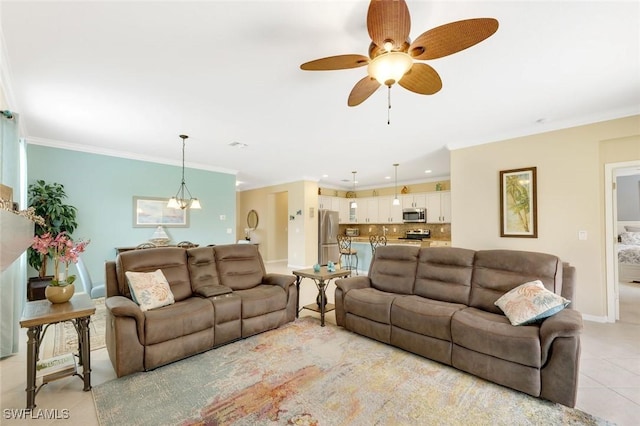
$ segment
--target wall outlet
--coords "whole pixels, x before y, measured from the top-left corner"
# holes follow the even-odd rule
[[[588,235],[587,231],[583,230],[579,231],[578,232],[578,239],[581,240],[587,240]]]
[[[227,228],[226,230],[227,234],[232,234],[232,228]]]
[[[225,221],[226,219],[226,215],[223,214],[219,216],[219,217],[221,221]]]

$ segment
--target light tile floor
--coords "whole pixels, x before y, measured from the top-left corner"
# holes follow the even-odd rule
[[[585,321],[585,327],[582,339],[582,350],[577,408],[620,425],[638,425],[640,417],[640,324],[622,322],[604,324]],[[25,339],[22,339],[19,354],[0,360],[0,425],[67,425],[90,426],[98,424],[95,408],[91,392],[82,392],[82,381],[77,378],[66,378],[47,384],[38,394],[36,399],[37,409],[49,409],[47,413],[64,417],[63,409],[68,410],[69,418],[16,420],[10,418],[12,410],[25,408],[26,348]],[[116,378],[105,348],[91,352],[92,384],[96,385]],[[300,305],[314,303],[317,291],[310,280],[302,280]],[[281,263],[265,265],[270,272],[291,272]],[[335,285],[330,284],[327,291],[328,299],[332,304]],[[326,321],[335,324],[335,316],[333,311],[326,316]],[[319,315],[307,310],[302,310],[301,315]]]

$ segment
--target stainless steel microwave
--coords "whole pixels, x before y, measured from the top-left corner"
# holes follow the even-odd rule
[[[403,211],[403,223],[426,223],[426,208],[404,208]]]

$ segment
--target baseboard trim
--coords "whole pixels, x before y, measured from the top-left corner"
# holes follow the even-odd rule
[[[582,316],[583,320],[588,321],[600,323],[605,323],[609,322],[606,316],[597,316],[586,314],[582,314]]]

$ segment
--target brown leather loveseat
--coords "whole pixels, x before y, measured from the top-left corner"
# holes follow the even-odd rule
[[[141,371],[146,371],[236,340],[278,327],[295,319],[297,293],[294,275],[267,274],[261,257],[256,246],[245,244],[232,244],[212,247],[184,248],[159,248],[122,252],[115,261],[106,262],[107,311],[106,342],[109,356],[118,377]],[[161,269],[169,285],[176,303],[145,311],[133,301],[125,272],[152,272]]]
[[[576,401],[582,322],[580,313],[568,307],[547,318],[525,325],[514,326],[494,303],[503,295],[525,283],[540,279],[540,292],[553,299],[558,299],[557,295],[573,301],[575,269],[550,254],[505,250],[476,251],[458,248],[423,248],[397,245],[377,248],[367,276],[350,277],[336,281],[335,303],[337,324],[355,332],[414,353],[522,392],[573,407]]]

